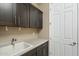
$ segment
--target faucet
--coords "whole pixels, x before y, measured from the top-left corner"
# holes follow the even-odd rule
[[[15,45],[15,41],[18,41],[14,38],[13,37],[11,41],[11,45],[15,46],[13,45]]]

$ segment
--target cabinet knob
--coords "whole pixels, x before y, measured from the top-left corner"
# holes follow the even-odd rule
[[[19,15],[18,20],[19,26],[20,24],[21,17]]]

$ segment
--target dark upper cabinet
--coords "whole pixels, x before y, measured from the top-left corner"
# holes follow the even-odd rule
[[[4,25],[7,26],[5,25],[12,26],[16,23],[13,22],[12,13],[13,9],[12,11],[13,4],[9,3],[0,3],[0,25]]]
[[[30,28],[36,28],[37,27],[37,23],[36,23],[38,19],[37,9],[33,6],[30,4],[30,17],[29,15],[30,19]]]
[[[29,28],[29,5],[27,4],[17,3],[16,6],[16,15],[18,22],[18,26],[21,27],[25,27]]]
[[[41,30],[42,26],[43,18],[42,20],[43,16],[42,18],[43,14],[38,8],[38,14],[37,12],[38,16],[37,23],[37,28],[40,28]]]
[[[18,25],[18,21],[16,13],[16,3],[13,3],[13,8],[12,6],[13,10],[13,15],[12,13],[13,17],[12,16],[14,25],[15,26],[17,27]]]
[[[27,3],[26,4],[24,3],[0,3],[0,25],[9,26],[23,27],[30,28],[42,28],[42,14],[43,14],[39,9],[35,7],[31,4]]]
[[[42,12],[38,9],[32,5],[30,3],[30,17],[29,15],[30,19],[30,28],[42,28]]]

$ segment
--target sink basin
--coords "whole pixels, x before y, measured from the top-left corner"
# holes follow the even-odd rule
[[[17,53],[22,52],[22,51],[27,49],[31,47],[32,47],[32,45],[26,42],[18,42],[20,43],[16,43],[13,47],[13,45],[7,45],[0,48],[0,56],[4,55],[3,56],[9,55],[7,56],[11,55],[15,55]]]

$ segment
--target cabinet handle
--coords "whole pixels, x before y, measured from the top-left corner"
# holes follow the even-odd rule
[[[16,23],[16,15],[15,17],[15,25]]]
[[[20,24],[20,15],[18,18],[19,22],[19,26]]]

